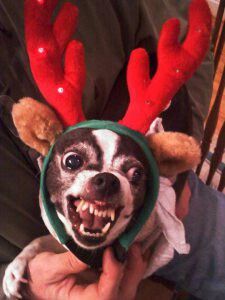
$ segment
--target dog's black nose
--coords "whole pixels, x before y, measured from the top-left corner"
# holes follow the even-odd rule
[[[110,173],[104,172],[105,173],[101,173],[94,176],[91,181],[92,185],[95,190],[95,192],[99,193],[102,196],[111,196],[119,191],[120,187],[120,182],[118,178],[114,175]]]

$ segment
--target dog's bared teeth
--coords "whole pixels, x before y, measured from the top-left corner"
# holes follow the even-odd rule
[[[107,210],[107,213],[108,217],[112,219],[113,218],[113,214],[115,218],[115,210],[110,208]]]
[[[85,200],[81,200],[76,210],[76,212],[79,212],[85,202],[83,201]]]
[[[98,211],[98,216],[101,217],[103,213],[102,211]]]
[[[105,210],[104,212],[103,210],[102,217],[104,217],[104,219],[107,215],[107,210]]]
[[[104,236],[104,235],[103,231],[102,233],[98,232],[94,233],[95,232],[89,232],[88,230],[84,228],[84,224],[82,222],[80,225],[80,231],[82,234],[83,235],[91,237],[100,237]]]
[[[89,232],[87,228],[86,230],[84,227],[84,225],[85,224],[81,223],[79,229],[82,234],[83,235],[93,237],[101,237],[105,235],[107,235],[105,234],[109,231],[111,224],[109,221],[103,228],[101,231],[102,231],[101,233],[99,232],[93,233],[95,232]]]
[[[98,209],[94,207],[94,205],[90,203],[85,201],[86,200],[81,199],[81,200],[78,206],[77,207],[76,212],[88,210],[90,214],[94,214],[96,216],[104,218],[110,218],[112,222],[113,221],[115,220],[115,209],[111,208],[110,208],[103,210],[98,210]]]
[[[113,208],[111,211],[111,220],[114,221],[115,219],[115,210]]]
[[[102,230],[102,233],[105,234],[106,234],[109,229],[111,225],[111,224],[109,221],[104,227]]]
[[[92,215],[94,212],[94,208],[92,204],[89,206],[89,211]]]
[[[98,210],[97,208],[93,209],[95,208],[91,205],[89,209],[90,213],[95,215],[96,216],[100,217],[104,217],[104,218],[108,216],[110,216],[108,217],[112,216],[113,212],[108,213],[108,210],[102,211],[104,210]]]
[[[85,233],[84,228],[84,226],[82,222],[80,225],[80,228],[79,228],[82,233]]]
[[[86,210],[89,206],[89,210],[90,214],[94,214],[96,216],[105,218],[107,217],[111,218],[112,222],[113,221],[115,220],[115,210],[113,209],[107,209],[103,211],[104,210],[99,210],[96,208],[91,204],[89,204],[85,202],[82,207],[82,211]],[[80,208],[79,209],[80,211]]]
[[[90,205],[86,202],[85,202],[82,207],[82,211],[85,211],[89,206]]]

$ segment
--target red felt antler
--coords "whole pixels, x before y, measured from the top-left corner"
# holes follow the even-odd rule
[[[160,35],[157,53],[158,59],[158,65],[157,72],[151,80],[149,77],[149,60],[147,52],[143,49],[136,49],[132,52],[128,66],[127,77],[128,87],[130,95],[130,103],[125,116],[120,123],[145,134],[151,123],[167,106],[181,86],[191,77],[204,58],[209,47],[211,28],[211,14],[208,5],[205,0],[193,0],[190,5],[189,10],[189,26],[187,35],[185,40],[181,45],[178,40],[180,28],[178,19],[170,19],[164,24]]]
[[[84,51],[82,44],[75,40],[70,41],[72,35],[75,29],[77,18],[77,8],[69,2],[64,4],[59,13],[53,25],[51,23],[52,14],[58,1],[56,0],[25,0],[25,32],[27,49],[30,61],[31,69],[35,80],[44,97],[57,112],[61,118],[65,126],[72,125],[85,119],[82,110],[82,93],[85,82],[85,74]],[[63,54],[65,53],[64,67],[63,64]]]

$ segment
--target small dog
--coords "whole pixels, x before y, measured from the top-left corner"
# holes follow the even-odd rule
[[[46,176],[46,183],[50,198],[56,207],[57,213],[67,232],[79,246],[85,249],[97,249],[111,244],[130,225],[133,215],[142,207],[145,196],[148,173],[146,160],[139,146],[130,138],[105,129],[87,129],[81,128],[59,136],[61,127],[52,111],[47,107],[30,98],[24,98],[19,103],[14,105],[12,113],[14,121],[20,136],[25,143],[37,149],[40,153],[45,154],[47,144],[43,144],[43,140],[49,140],[53,136],[58,136],[51,159]],[[163,132],[152,134],[147,138],[150,147],[156,159],[161,175],[170,177],[191,168],[199,162],[200,154],[198,145],[193,138],[180,133]],[[20,297],[19,290],[27,265],[32,258],[42,251],[64,252],[66,250],[57,242],[57,238],[40,201],[41,212],[44,221],[49,230],[56,239],[51,236],[47,236],[35,239],[21,252],[7,268],[3,282],[4,293],[8,296]],[[158,226],[156,209],[154,209],[148,221],[136,238],[140,242],[146,242]],[[145,244],[143,250],[152,245],[162,232],[161,228],[155,237]],[[34,136],[29,133],[36,131]],[[42,137],[39,141],[36,136]]]

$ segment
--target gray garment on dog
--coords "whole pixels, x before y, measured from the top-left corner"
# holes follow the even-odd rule
[[[192,172],[189,175],[189,181],[191,189],[190,210],[183,222],[185,227],[186,237],[187,242],[191,245],[191,252],[187,255],[180,255],[176,254],[173,260],[166,266],[160,269],[156,274],[170,280],[172,280],[176,283],[177,287],[184,289],[198,298],[206,300],[225,300],[225,195],[207,186]]]

